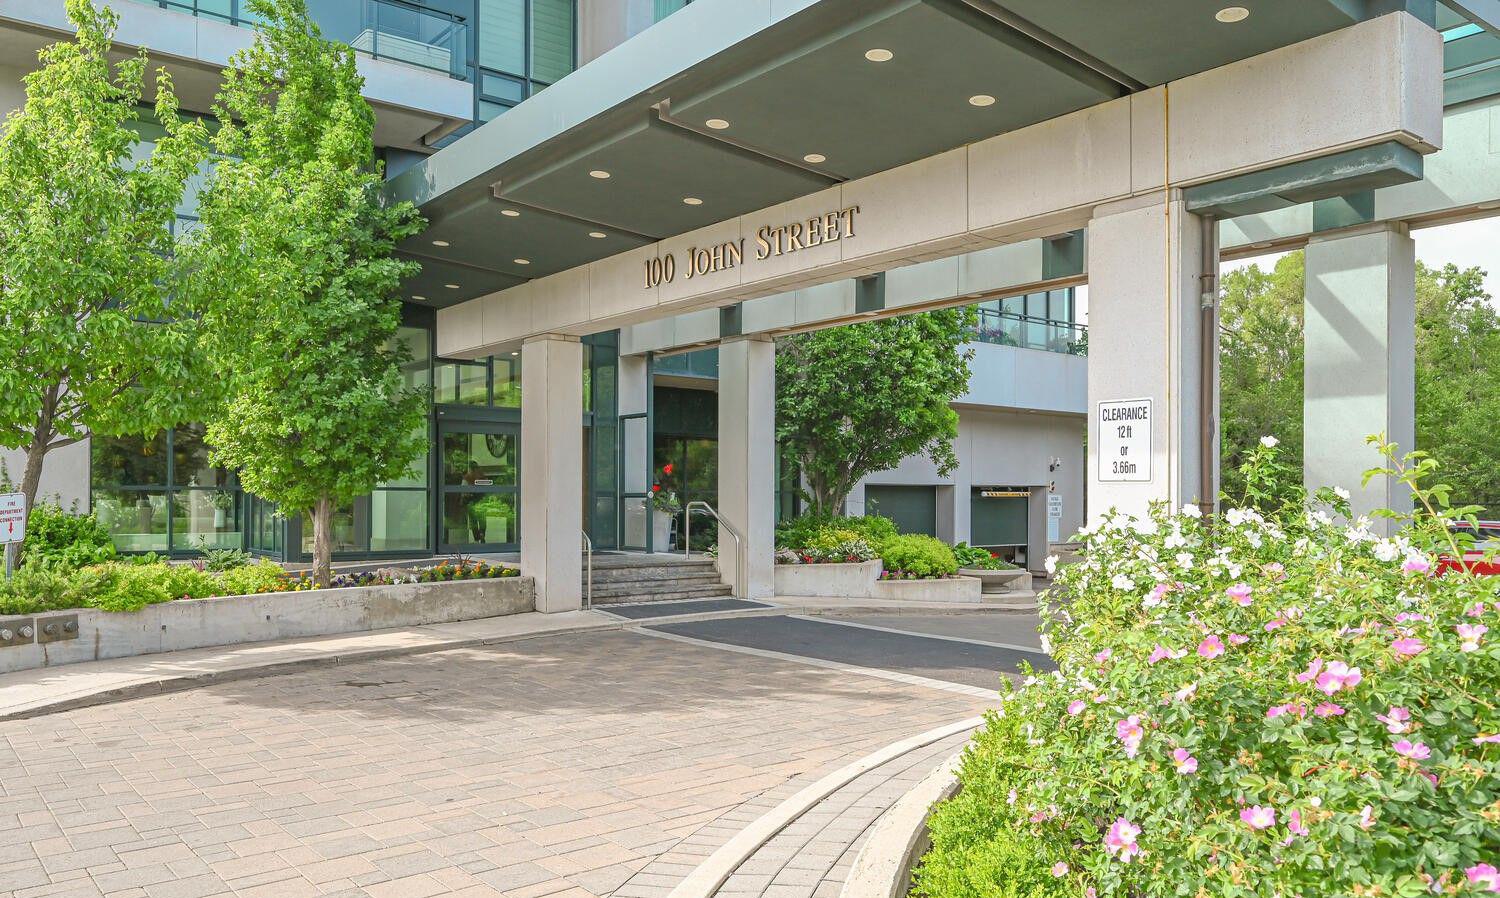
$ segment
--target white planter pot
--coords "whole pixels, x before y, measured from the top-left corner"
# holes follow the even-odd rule
[[[873,597],[911,601],[952,602],[981,602],[981,581],[972,577],[959,576],[955,578],[923,580],[879,580],[874,584]]]
[[[663,552],[671,550],[671,527],[674,515],[658,510],[653,510],[653,539],[652,546],[654,551]]]

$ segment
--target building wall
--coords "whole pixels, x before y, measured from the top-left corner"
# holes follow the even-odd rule
[[[1064,501],[1059,536],[1065,538],[1082,526],[1084,517],[1084,442],[1085,418],[1081,415],[1064,415],[960,407],[960,429],[954,445],[960,467],[944,478],[929,458],[911,455],[895,468],[870,475],[852,492],[847,505],[848,513],[856,515],[865,513],[864,485],[868,484],[889,485],[929,485],[938,489],[938,536],[955,541],[967,541],[970,535],[969,502],[971,488],[982,486],[1053,487]],[[1049,470],[1053,458],[1061,460],[1056,470]]]
[[[78,443],[49,452],[45,459],[38,495],[39,500],[55,501],[67,510],[76,503],[79,509],[87,510],[89,501],[90,461],[90,445],[88,439]],[[0,461],[4,466],[5,473],[18,490],[25,467],[26,459],[24,450],[0,449]]]

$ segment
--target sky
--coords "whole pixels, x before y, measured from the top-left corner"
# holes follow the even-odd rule
[[[1479,267],[1486,271],[1485,290],[1491,297],[1491,303],[1500,307],[1500,217],[1413,230],[1417,258],[1431,267],[1439,267],[1450,262],[1461,268]],[[1271,268],[1285,253],[1274,253],[1225,263],[1222,269],[1226,272],[1257,264],[1263,269]],[[1076,301],[1079,322],[1087,323],[1088,289],[1086,285],[1078,288]]]

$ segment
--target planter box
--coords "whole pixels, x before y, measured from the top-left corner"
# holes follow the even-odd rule
[[[954,602],[981,602],[981,581],[972,577],[961,576],[956,578],[923,580],[876,580],[870,597],[911,601]]]
[[[533,611],[535,606],[534,581],[528,576],[277,593],[166,602],[135,612],[111,613],[88,608],[6,620],[42,621],[62,615],[77,615],[78,638],[0,648],[0,673],[81,662],[217,646],[471,620]]]
[[[779,596],[866,598],[872,596],[872,589],[882,570],[882,562],[878,559],[867,562],[818,564],[777,564],[774,571],[774,593]]]
[[[1029,571],[1018,569],[990,570],[986,569],[960,569],[958,573],[962,576],[972,577],[981,580],[983,594],[988,595],[1002,594],[1018,590],[1029,591],[1032,587],[1032,576]]]

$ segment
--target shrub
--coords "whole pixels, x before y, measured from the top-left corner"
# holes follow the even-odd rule
[[[218,548],[204,549],[203,569],[209,572],[217,573],[230,571],[250,564],[253,559],[249,552],[242,549]]]
[[[218,574],[216,594],[222,596],[249,595],[283,590],[287,574],[278,564],[264,560],[259,560],[226,570]]]
[[[994,892],[977,870],[996,869],[991,845],[1031,844],[1027,875],[1056,866],[1070,895],[1407,896],[1429,893],[1476,895],[1490,890],[1500,835],[1500,578],[1433,572],[1440,556],[1457,554],[1446,524],[1459,513],[1445,508],[1446,487],[1424,487],[1432,463],[1416,454],[1390,472],[1411,485],[1424,508],[1391,537],[1380,537],[1368,520],[1336,523],[1350,508],[1333,490],[1273,500],[1271,511],[1229,510],[1208,527],[1191,505],[1178,514],[1157,506],[1143,522],[1112,514],[1084,537],[1084,560],[1060,572],[1056,585],[1071,601],[1045,625],[1058,669],[1008,694],[962,762],[963,791],[935,813],[933,848],[919,872],[916,891],[923,898],[986,898]],[[1283,469],[1270,440],[1251,455],[1246,482],[1301,474]]]
[[[1001,559],[993,553],[986,549],[970,546],[964,541],[952,547],[960,568],[964,569],[985,570],[1015,570],[1015,566]]]
[[[80,572],[45,566],[27,566],[17,570],[11,580],[0,586],[0,615],[25,615],[82,607],[88,602],[86,590],[98,580],[97,575],[84,575]]]
[[[27,531],[22,564],[27,566],[56,568],[67,571],[112,560],[118,553],[106,528],[91,514],[72,514],[53,503],[38,503],[32,507],[27,520]]]
[[[878,546],[886,540],[897,535],[895,524],[888,518],[877,516],[845,517],[807,514],[781,522],[776,529],[776,546],[792,549],[805,549],[822,533],[833,530],[852,531],[872,546]]]
[[[805,561],[816,563],[855,563],[873,560],[878,556],[868,541],[855,531],[840,529],[826,529],[819,532],[804,549]]]
[[[917,578],[934,578],[952,575],[958,570],[958,563],[952,548],[934,537],[923,535],[899,535],[886,540],[880,547],[880,556],[887,571],[906,575]]]
[[[216,594],[216,576],[185,565],[153,564],[127,564],[115,562],[95,567],[102,576],[97,588],[88,599],[88,605],[106,611],[137,611],[149,605],[185,598],[205,598]]]

